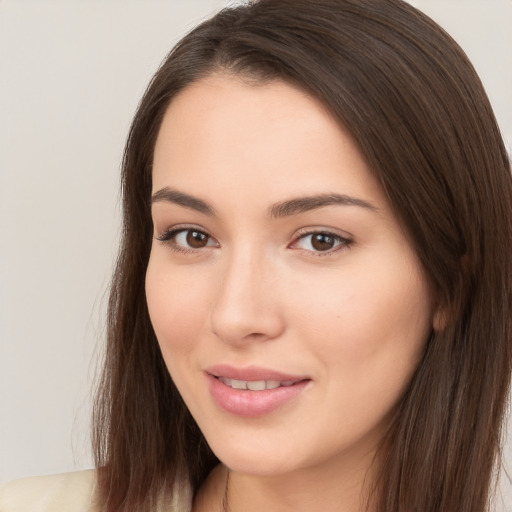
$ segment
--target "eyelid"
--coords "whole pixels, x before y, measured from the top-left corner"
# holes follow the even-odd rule
[[[315,227],[306,227],[297,231],[293,236],[293,241],[287,246],[290,248],[303,251],[309,253],[314,256],[328,256],[337,252],[341,249],[348,249],[353,243],[353,236],[345,232],[341,233],[331,228]],[[219,242],[211,235],[209,231],[200,226],[191,224],[178,224],[167,228],[158,235],[155,235],[155,239],[168,246],[176,252],[197,254],[207,248],[215,248],[220,247]],[[332,248],[325,251],[295,247],[299,242],[309,236],[319,235],[318,234],[326,235],[335,239],[338,243]],[[214,241],[214,245],[208,243],[206,246],[198,248],[184,246],[176,243],[175,239],[178,234],[188,231],[195,231],[204,234],[210,240]]]
[[[160,234],[154,237],[155,239],[168,246],[174,251],[184,253],[197,253],[207,248],[217,247],[220,245],[216,239],[205,229],[197,225],[183,224],[175,225],[167,228]],[[175,243],[174,239],[179,234],[188,231],[194,231],[206,235],[210,240],[214,240],[216,245],[214,246],[210,245],[200,248],[186,247]]]
[[[313,227],[309,227],[307,228],[303,228],[294,234],[293,240],[289,245],[290,248],[307,252],[314,256],[327,256],[332,255],[340,250],[350,248],[354,241],[353,236],[346,233],[340,233],[340,232],[329,228]],[[340,242],[332,248],[324,251],[318,251],[295,247],[292,247],[302,240],[309,236],[317,235],[320,234],[329,236]]]
[[[202,227],[198,225],[192,224],[177,224],[165,228],[161,230],[159,235],[155,235],[156,240],[164,241],[177,233],[181,231],[194,230],[205,234],[211,237],[212,236],[209,231]]]

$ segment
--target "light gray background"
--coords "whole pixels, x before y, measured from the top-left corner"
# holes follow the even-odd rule
[[[68,471],[92,466],[88,438],[91,389],[104,336],[103,323],[107,287],[116,251],[119,224],[118,175],[124,141],[133,112],[150,77],[178,37],[219,8],[230,3],[226,0],[0,0],[0,465],[0,481],[26,475]],[[508,148],[512,149],[512,71],[512,2],[508,0],[414,0],[410,1],[444,26],[466,50],[481,76],[496,111]],[[504,481],[497,511],[512,510],[512,484]],[[507,453],[508,466],[512,468],[511,437],[509,433]]]

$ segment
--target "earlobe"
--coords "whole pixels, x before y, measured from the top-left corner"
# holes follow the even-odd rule
[[[451,307],[448,306],[449,301],[445,300],[439,299],[434,310],[432,322],[433,328],[435,332],[441,332],[446,329],[450,320],[454,318],[453,305],[450,301]],[[465,253],[460,259],[461,273],[461,279],[464,279],[470,271],[470,257]]]
[[[447,326],[449,317],[448,312],[446,307],[439,305],[436,309],[434,313],[432,322],[434,331],[437,332],[442,332]]]

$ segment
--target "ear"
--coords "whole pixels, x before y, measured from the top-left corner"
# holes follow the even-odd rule
[[[442,332],[448,325],[449,321],[452,316],[450,313],[449,308],[446,304],[444,300],[439,299],[438,303],[435,308],[432,322],[434,331],[438,332]],[[461,268],[463,274],[467,274],[470,270],[470,257],[466,254],[461,257],[460,262]]]
[[[443,305],[438,305],[435,310],[433,316],[432,325],[433,323],[433,328],[435,332],[441,332],[447,327],[449,319],[448,308]]]

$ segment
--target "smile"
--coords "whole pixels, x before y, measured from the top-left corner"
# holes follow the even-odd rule
[[[226,365],[219,365],[208,368],[205,372],[209,386],[210,395],[216,405],[226,412],[236,416],[251,418],[263,416],[293,405],[312,384],[312,380],[306,376],[292,375],[259,367],[252,367],[238,368]]]
[[[241,390],[261,391],[275,389],[281,387],[286,387],[291,386],[296,382],[289,380],[285,381],[269,380],[267,381],[263,380],[249,381],[236,379],[232,379],[225,377],[218,377],[219,380],[224,384],[234,389]]]

